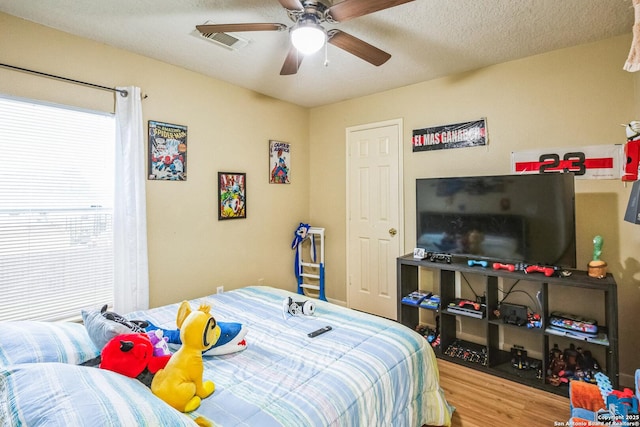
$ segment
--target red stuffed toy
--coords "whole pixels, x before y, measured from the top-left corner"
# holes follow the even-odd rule
[[[132,378],[136,378],[144,384],[150,387],[153,377],[158,370],[164,368],[172,355],[156,356],[153,355],[154,347],[146,333],[132,333],[130,334],[121,334],[111,339],[102,350],[100,368],[110,370]]]
[[[638,168],[640,161],[640,121],[632,121],[626,125],[626,130],[627,142],[624,147],[624,151],[626,159],[626,163],[624,166],[624,173],[622,177],[622,181],[636,181],[638,178]]]

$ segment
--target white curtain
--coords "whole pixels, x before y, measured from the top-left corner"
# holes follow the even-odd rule
[[[114,235],[114,262],[115,266],[114,281],[114,311],[123,314],[136,310],[147,309],[149,304],[149,289],[146,220],[145,171],[145,149],[140,88],[135,87],[118,87],[118,91],[127,91],[127,96],[123,96],[121,92],[115,92],[116,102],[116,147],[115,170]]]

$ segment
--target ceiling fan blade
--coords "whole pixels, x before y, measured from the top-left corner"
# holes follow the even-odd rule
[[[196,28],[200,33],[205,34],[232,32],[265,31],[282,31],[286,29],[286,25],[277,23],[248,23],[244,24],[211,24],[197,25]]]
[[[283,8],[290,10],[299,10],[303,9],[303,7],[302,3],[298,0],[279,0],[279,2]]]
[[[296,74],[299,68],[303,58],[303,55],[297,51],[297,49],[293,46],[291,46],[288,53],[281,70],[280,75],[291,75]]]
[[[376,66],[379,66],[383,64],[391,58],[390,54],[355,37],[339,30],[330,30],[328,33],[328,42],[335,46],[344,50]]]
[[[333,5],[327,11],[328,15],[335,21],[341,22],[361,16],[410,2],[415,0],[346,0]]]

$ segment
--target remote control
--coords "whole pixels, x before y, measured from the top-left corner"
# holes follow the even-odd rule
[[[326,326],[310,333],[308,333],[308,337],[312,338],[322,334],[331,330],[332,330],[332,327],[330,326]]]

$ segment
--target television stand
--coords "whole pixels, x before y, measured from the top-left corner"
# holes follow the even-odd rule
[[[609,378],[614,388],[619,388],[617,289],[614,278],[609,274],[600,279],[589,277],[586,271],[572,270],[569,277],[547,276],[542,273],[496,269],[468,264],[466,259],[460,260],[454,256],[451,263],[439,263],[414,258],[412,253],[397,258],[398,321],[413,330],[422,324],[439,324],[439,345],[433,348],[437,357],[497,376],[568,397],[567,382],[549,375],[555,362],[551,356],[557,350],[573,349],[577,352],[592,355]],[[524,290],[519,296],[530,306],[535,305],[541,327],[532,327],[497,317],[499,302],[513,302],[503,296],[511,289]],[[551,328],[551,312],[562,311],[589,318],[594,311],[598,313],[598,335],[583,335]],[[429,291],[440,296],[440,306],[436,309],[402,303],[402,297],[418,290]],[[473,316],[465,313],[470,307],[465,304],[460,309],[448,310],[449,304],[459,304],[459,300],[474,300],[476,296],[484,301],[477,301],[484,313]],[[571,302],[577,293],[590,295],[589,307]],[[517,304],[510,304],[509,308],[517,309]],[[533,298],[525,298],[524,293]]]

